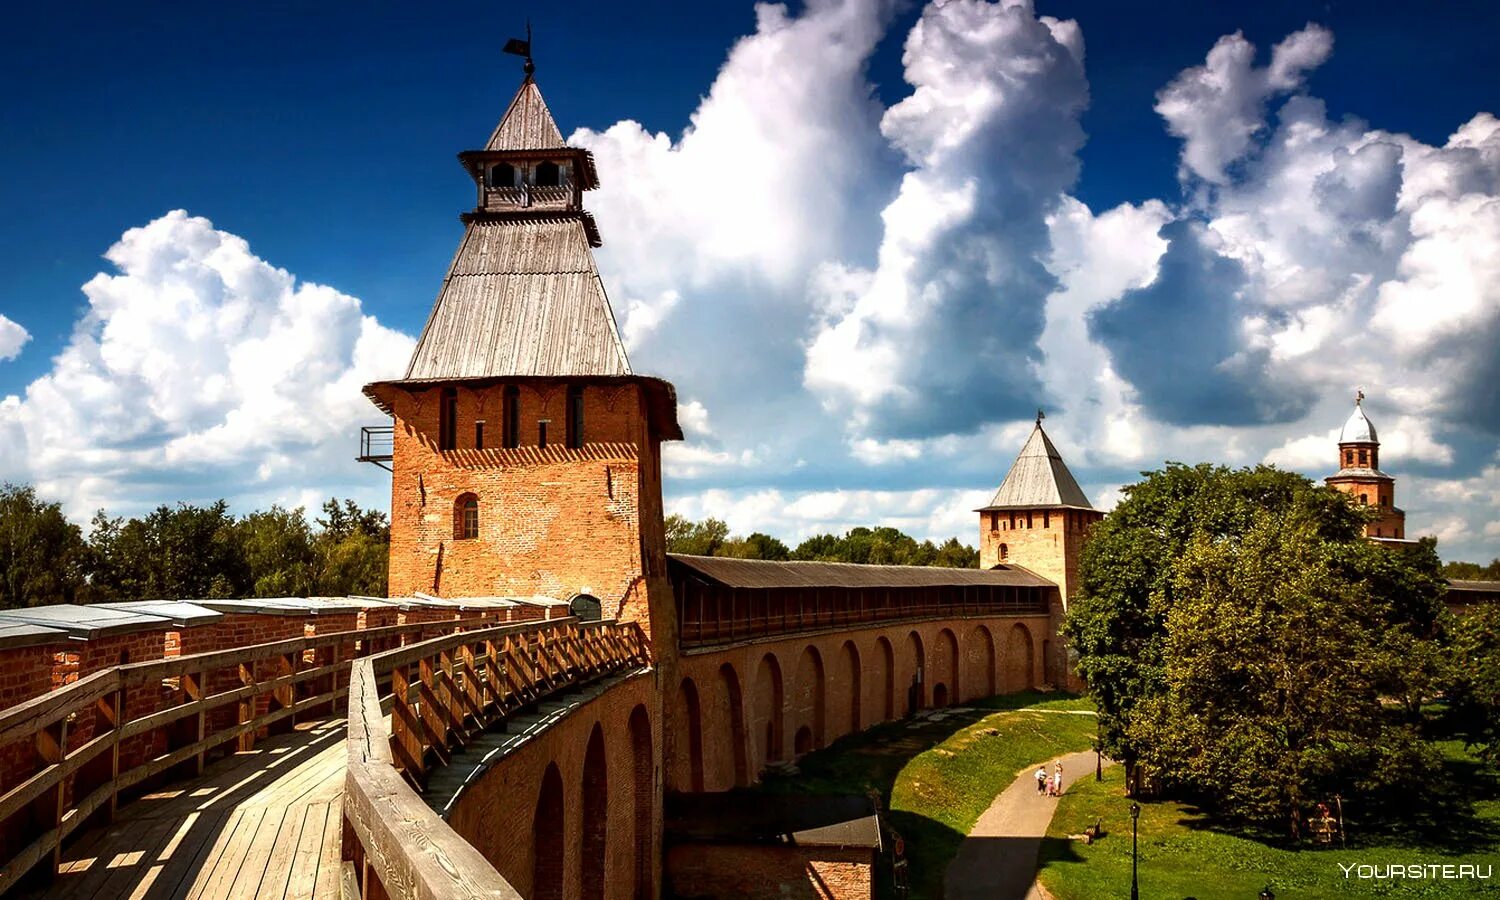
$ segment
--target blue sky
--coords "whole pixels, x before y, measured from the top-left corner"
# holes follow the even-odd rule
[[[667,463],[673,508],[787,536],[879,519],[925,534],[973,537],[969,511],[1000,480],[1037,405],[1094,500],[1106,505],[1134,472],[1167,459],[1276,462],[1322,476],[1355,383],[1364,384],[1413,533],[1439,533],[1447,556],[1500,555],[1495,338],[1500,317],[1490,235],[1497,178],[1489,125],[1475,117],[1496,109],[1495,4],[1037,2],[1036,7],[826,1],[777,12],[743,3],[667,4],[445,4],[161,4],[152,13],[95,3],[58,17],[42,6],[14,10],[0,44],[6,239],[0,243],[0,313],[31,336],[0,369],[2,477],[36,482],[75,514],[226,495],[242,506],[341,492],[382,502],[378,473],[349,463],[350,429],[374,413],[329,392],[400,360],[428,310],[472,194],[453,154],[483,140],[515,88],[519,65],[496,49],[532,15],[541,86],[565,133],[596,150],[605,187],[591,198],[607,242],[599,257],[637,369],[672,377],[698,429]],[[161,277],[161,260],[208,259],[214,277]],[[248,288],[215,269],[226,256],[267,270]],[[329,352],[278,353],[294,335],[322,336]],[[1369,341],[1350,341],[1351,326],[1371,321]],[[294,411],[298,390],[320,398]]]

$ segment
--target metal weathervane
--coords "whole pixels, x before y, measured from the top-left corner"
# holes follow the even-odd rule
[[[532,33],[531,25],[528,18],[526,32],[528,37],[524,40],[514,38],[508,39],[501,52],[524,57],[525,61],[523,71],[528,76],[532,75],[536,69],[531,55]]]

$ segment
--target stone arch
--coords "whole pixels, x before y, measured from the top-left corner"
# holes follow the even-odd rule
[[[941,708],[948,705],[949,696],[947,686],[940,682],[933,685],[933,706],[936,708]]]
[[[673,785],[676,789],[700,792],[704,791],[704,770],[702,716],[700,699],[696,684],[690,677],[684,677],[679,687],[673,716],[676,727],[672,742],[672,755],[669,765],[669,771]]]
[[[633,808],[632,823],[634,855],[634,878],[633,897],[637,900],[649,900],[654,897],[654,863],[653,859],[655,787],[653,777],[653,756],[652,731],[649,714],[644,705],[637,705],[632,711],[629,719],[632,753],[633,781]],[[697,790],[701,790],[701,763],[700,759]],[[693,698],[696,705],[696,690]]]
[[[1035,687],[1034,674],[1035,650],[1030,632],[1024,624],[1016,623],[1008,630],[1005,641],[1003,691],[1008,692],[1024,690]]]
[[[745,731],[746,720],[741,683],[738,675],[732,664],[724,663],[720,668],[720,684],[724,695],[725,707],[729,720],[730,742],[733,776],[732,786],[744,786],[750,784],[750,773],[748,757],[748,744]]]
[[[945,627],[938,632],[933,650],[928,681],[933,687],[933,705],[939,707],[946,706],[950,700],[956,702],[960,696],[960,672],[958,642],[953,630]],[[941,702],[937,696],[938,686],[943,688]]]
[[[814,738],[812,730],[809,726],[803,725],[797,731],[794,738],[794,755],[799,757],[814,750]]]
[[[784,756],[784,697],[781,667],[774,653],[766,652],[758,665],[755,680],[753,708],[754,724],[752,734],[757,749],[756,764],[757,771],[767,763],[781,761]]]
[[[857,732],[861,729],[864,718],[862,706],[863,698],[863,676],[859,651],[857,646],[853,640],[846,640],[842,646],[837,671],[833,681],[848,686],[850,694],[847,709],[839,712],[840,718],[835,726],[835,736]]]
[[[541,900],[561,900],[564,896],[564,865],[565,842],[564,818],[565,814],[562,778],[556,763],[549,763],[543,775],[534,815],[532,849],[533,856],[531,897]]]
[[[581,900],[603,900],[605,893],[605,869],[607,860],[609,801],[607,762],[602,728],[597,722],[590,735],[585,753],[582,776],[582,839],[579,857]]]
[[[965,656],[964,663],[963,692],[960,699],[965,700],[990,696],[996,694],[996,657],[993,637],[987,625],[979,624],[971,630],[964,643]]]
[[[821,748],[825,744],[826,712],[826,680],[822,657],[816,646],[809,644],[803,651],[799,659],[795,677],[795,716],[794,721],[809,728],[811,733],[812,749]]]
[[[926,653],[921,636],[915,629],[908,634],[906,645],[907,655],[911,661],[911,679],[906,688],[907,696],[905,711],[908,716],[921,710],[926,704]]]
[[[877,651],[875,655],[875,674],[882,690],[881,704],[876,718],[881,721],[887,721],[896,718],[896,689],[895,685],[896,671],[894,650],[890,641],[883,635],[877,639]]]

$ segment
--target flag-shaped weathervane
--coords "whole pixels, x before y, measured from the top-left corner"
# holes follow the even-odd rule
[[[524,72],[528,76],[534,73],[535,68],[531,53],[531,27],[528,19],[527,26],[527,38],[523,40],[515,38],[509,39],[502,49],[504,53],[525,57]]]

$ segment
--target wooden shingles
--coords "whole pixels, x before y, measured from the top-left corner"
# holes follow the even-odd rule
[[[470,223],[404,376],[412,381],[517,376],[626,376],[632,372],[580,217],[554,217],[520,221],[477,221]]]

